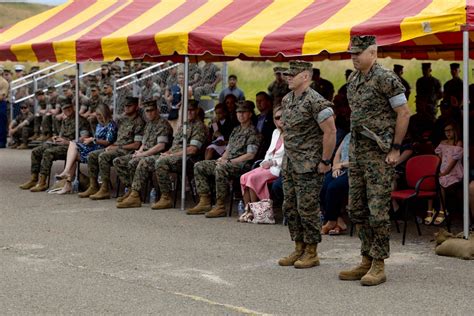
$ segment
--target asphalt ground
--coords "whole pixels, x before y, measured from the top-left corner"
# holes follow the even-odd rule
[[[401,235],[393,231],[391,244],[392,256],[386,262],[387,283],[376,287],[363,287],[356,281],[338,281],[337,272],[355,264],[360,260],[358,238],[347,236],[324,236],[319,248],[321,263],[320,267],[304,270],[277,266],[277,260],[293,250],[286,226],[236,223],[236,218],[207,219],[202,216],[189,216],[176,209],[153,211],[148,204],[136,209],[115,209],[115,200],[97,201],[80,199],[74,195],[60,196],[19,190],[18,185],[29,178],[30,151],[0,149],[0,267],[1,271],[0,314],[123,314],[204,315],[270,314],[313,315],[327,314],[448,315],[474,315],[474,262],[451,258],[439,257],[434,254],[433,234],[437,229],[433,227],[423,227],[423,235],[418,237],[413,223],[409,223],[409,235],[405,246],[401,246]],[[64,162],[55,162],[53,173],[59,172]],[[453,231],[461,231],[461,226],[458,222]]]

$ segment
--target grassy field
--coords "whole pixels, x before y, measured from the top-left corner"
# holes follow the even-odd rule
[[[277,64],[270,62],[252,62],[236,60],[229,63],[229,74],[235,74],[239,77],[238,85],[245,92],[247,99],[255,100],[255,94],[260,91],[266,91],[267,86],[273,79],[273,75],[272,68]],[[332,82],[336,91],[345,83],[344,73],[346,69],[353,69],[351,60],[345,60],[343,61],[330,61],[314,62],[314,67],[320,69],[322,77]],[[399,64],[404,65],[404,77],[412,87],[412,91],[409,102],[410,106],[414,111],[415,91],[415,85],[416,81],[421,75],[421,65],[422,61],[414,60],[393,60],[389,58],[379,59],[379,63],[388,68],[393,70],[393,64]],[[449,65],[451,62],[439,60],[440,61],[432,61],[432,74],[442,82],[442,84],[451,78]],[[472,82],[472,74],[470,74],[470,82]]]
[[[21,3],[0,3],[0,29],[14,24],[17,22],[37,14],[42,12],[51,8],[51,6],[43,5],[39,4]]]

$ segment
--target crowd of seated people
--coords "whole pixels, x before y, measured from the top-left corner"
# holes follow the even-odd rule
[[[184,74],[181,69],[171,68],[164,77],[144,80],[138,96],[130,96],[121,100],[120,111],[114,120],[110,91],[112,81],[129,73],[131,65],[120,68],[104,63],[100,76],[87,77],[87,86],[76,107],[73,100],[74,88],[72,84],[64,85],[60,95],[54,87],[48,87],[46,95],[39,89],[35,94],[39,110],[33,117],[26,102],[22,104],[20,114],[10,123],[10,134],[13,140],[12,147],[21,147],[32,134],[47,137],[39,138],[45,143],[32,152],[32,178],[20,187],[36,192],[48,189],[46,182],[53,160],[66,159],[65,169],[55,177],[66,182],[56,193],[63,194],[72,192],[71,182],[75,174],[77,161],[88,166],[89,187],[78,196],[96,200],[109,199],[111,195],[111,168],[114,167],[121,182],[128,189],[117,200],[117,208],[140,207],[147,192],[143,192],[152,174],[156,177],[159,198],[152,206],[153,210],[173,207],[170,174],[181,172],[183,150],[193,159],[193,176],[199,200],[196,206],[187,210],[190,215],[204,214],[209,218],[226,216],[224,205],[231,182],[239,179],[244,204],[270,198],[278,205],[282,203],[283,197],[281,170],[281,161],[284,154],[280,105],[281,99],[288,91],[282,67],[274,67],[275,80],[268,86],[268,92],[260,91],[255,96],[256,104],[246,99],[244,92],[237,87],[237,76],[229,75],[229,86],[222,90],[214,110],[214,117],[206,127],[203,110],[199,108],[197,99],[213,90],[220,79],[219,69],[214,65],[193,66],[188,91],[189,100],[187,134],[184,135],[182,120]],[[462,137],[459,131],[462,127],[461,102],[459,91],[459,65],[451,64],[453,79],[442,88],[438,80],[431,75],[430,64],[424,62],[422,66],[423,76],[416,83],[416,113],[411,117],[407,135],[402,145],[400,160],[395,167],[396,175],[392,190],[404,189],[405,164],[411,157],[421,154],[437,154],[441,159],[439,178],[442,199],[459,194],[463,176],[462,158],[463,154]],[[337,134],[336,138],[337,149],[333,156],[332,170],[326,174],[323,188],[320,194],[320,207],[324,216],[323,234],[337,235],[345,232],[348,227],[344,219],[349,187],[350,109],[344,84],[334,96],[334,86],[315,69],[312,87],[333,103]],[[442,225],[448,212],[457,207],[455,201],[449,201],[445,204],[430,200],[426,207],[425,225]],[[72,132],[75,123],[70,118],[75,109],[79,109],[81,137],[75,142]],[[402,80],[402,66],[395,65],[395,70]],[[400,206],[392,200],[393,209],[396,213]],[[256,160],[261,160],[257,168],[250,170]],[[182,148],[182,139],[187,139],[187,148]],[[352,72],[348,69],[345,73],[347,81]],[[146,65],[137,62],[137,70]],[[440,115],[436,116],[439,107]]]

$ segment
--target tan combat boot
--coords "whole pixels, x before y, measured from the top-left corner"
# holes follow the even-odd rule
[[[158,202],[155,203],[150,207],[155,210],[164,209],[168,209],[173,207],[173,205],[170,193],[162,193],[160,198]]]
[[[46,182],[47,177],[43,175],[40,174],[39,177],[38,183],[33,187],[29,190],[32,192],[39,192],[46,191],[48,188],[48,186]]]
[[[141,207],[141,198],[139,192],[137,191],[132,190],[131,192],[126,199],[121,202],[118,202],[116,206],[118,208],[132,208]]]
[[[208,218],[213,218],[224,217],[227,215],[225,209],[225,204],[224,200],[220,199],[219,198],[216,202],[216,205],[209,211],[205,213],[205,217]]]
[[[305,247],[305,243],[301,241],[296,241],[295,244],[295,250],[289,255],[280,259],[277,263],[281,266],[293,266],[296,261],[304,254]]]
[[[27,144],[23,143],[19,145],[16,149],[22,150],[27,149],[29,148]]]
[[[117,198],[116,200],[118,203],[122,202],[130,196],[132,190],[128,190],[124,195]]]
[[[384,272],[384,260],[382,259],[374,259],[373,258],[371,267],[367,274],[362,277],[360,281],[362,285],[367,286],[374,286],[386,282],[386,276]]]
[[[34,133],[34,135],[28,138],[29,141],[33,141],[37,140],[40,136],[38,133]]]
[[[47,140],[48,138],[48,136],[46,135],[42,135],[40,136],[35,140],[43,142]]]
[[[92,177],[90,177],[89,180],[89,186],[86,191],[82,192],[77,195],[81,198],[86,198],[98,192],[99,188],[98,183],[96,178]]]
[[[31,179],[27,182],[19,186],[19,188],[24,190],[28,190],[32,188],[37,184],[38,180],[38,173],[34,173],[31,175]]]
[[[342,271],[339,274],[339,279],[342,280],[359,280],[370,270],[372,263],[372,258],[367,256],[363,256],[362,261],[359,265],[354,268],[350,270]]]
[[[319,266],[320,264],[319,258],[317,254],[317,244],[315,243],[313,244],[306,244],[305,251],[303,255],[295,262],[294,263],[294,267],[300,269],[304,269]]]
[[[108,181],[103,181],[98,192],[89,196],[89,198],[93,200],[97,200],[110,199],[110,193]]]
[[[186,213],[189,215],[195,215],[204,214],[212,209],[210,194],[204,194],[200,196],[199,203],[193,208],[187,210]]]

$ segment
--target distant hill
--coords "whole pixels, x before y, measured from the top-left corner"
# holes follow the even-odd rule
[[[35,15],[52,8],[51,6],[38,4],[22,3],[0,3],[0,29],[1,29],[14,24],[22,20]]]

